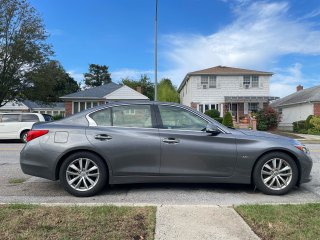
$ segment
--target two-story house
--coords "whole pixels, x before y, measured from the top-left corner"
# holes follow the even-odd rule
[[[277,99],[274,97],[269,97],[269,82],[273,73],[269,72],[251,70],[221,66],[217,66],[210,68],[188,73],[185,77],[178,89],[180,96],[180,100],[182,104],[195,108],[199,111],[204,112],[210,109],[215,109],[219,110],[222,117],[226,111],[230,111],[237,121],[250,112],[255,111],[264,107],[272,100]]]

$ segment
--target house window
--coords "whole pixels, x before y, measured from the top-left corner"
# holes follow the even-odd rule
[[[209,88],[216,88],[216,76],[209,76]]]
[[[243,80],[243,84],[244,88],[248,89],[249,87],[250,89],[250,84],[251,80],[250,82],[250,76],[244,76]]]
[[[259,103],[248,103],[248,110],[252,112],[257,112],[259,108]]]
[[[252,88],[259,88],[259,76],[252,76]]]
[[[201,85],[203,89],[207,89],[208,87],[208,76],[201,76]]]
[[[199,106],[199,111],[203,113],[203,105],[201,103]]]
[[[85,109],[85,104],[87,103],[83,102],[80,102],[80,111],[86,110]]]
[[[243,86],[245,89],[254,88],[259,88],[259,76],[254,76],[256,75],[250,76],[251,75],[246,75],[244,76],[243,77]]]
[[[79,102],[73,102],[73,112],[74,114],[79,112]]]

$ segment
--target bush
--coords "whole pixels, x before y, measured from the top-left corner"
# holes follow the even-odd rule
[[[57,120],[61,120],[59,119],[65,118],[61,115],[56,115],[54,117],[53,115],[53,119],[56,121]]]
[[[256,116],[257,122],[257,129],[262,131],[271,130],[277,128],[279,120],[279,116],[278,112],[274,109],[271,107],[269,106],[257,112]]]
[[[220,118],[220,112],[218,110],[212,109],[210,110],[206,110],[205,113],[206,115],[214,119],[216,118]]]
[[[222,117],[218,117],[213,119],[220,123],[224,122],[223,121],[223,118]]]
[[[307,131],[307,134],[318,135],[320,135],[320,131],[314,128],[311,128],[305,131]]]
[[[319,131],[320,131],[320,116],[313,116],[310,120],[310,125],[311,123],[314,127],[313,128]]]
[[[307,130],[312,128],[315,126],[311,123],[310,122],[311,118],[312,120],[313,115],[309,115],[305,122],[305,129],[307,129]]]
[[[227,112],[224,116],[222,123],[224,125],[228,127],[233,127],[233,121],[232,116],[230,112]]]
[[[296,132],[301,133],[300,131],[304,130],[308,130],[304,127],[306,126],[306,122],[305,120],[301,120],[299,121],[293,122],[293,132]]]

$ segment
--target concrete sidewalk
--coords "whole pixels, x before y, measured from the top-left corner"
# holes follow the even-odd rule
[[[238,239],[244,240],[244,239],[248,240],[261,239],[255,235],[255,234],[239,215],[236,212],[232,207],[208,206],[159,206],[157,209],[157,218],[155,240],[206,240],[223,239],[234,240]]]

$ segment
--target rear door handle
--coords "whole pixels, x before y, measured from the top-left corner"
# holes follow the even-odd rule
[[[170,144],[176,144],[180,142],[180,140],[175,138],[164,138],[163,137],[162,142]]]
[[[104,140],[111,140],[112,138],[112,136],[105,134],[99,134],[95,136],[95,139],[103,141]]]

